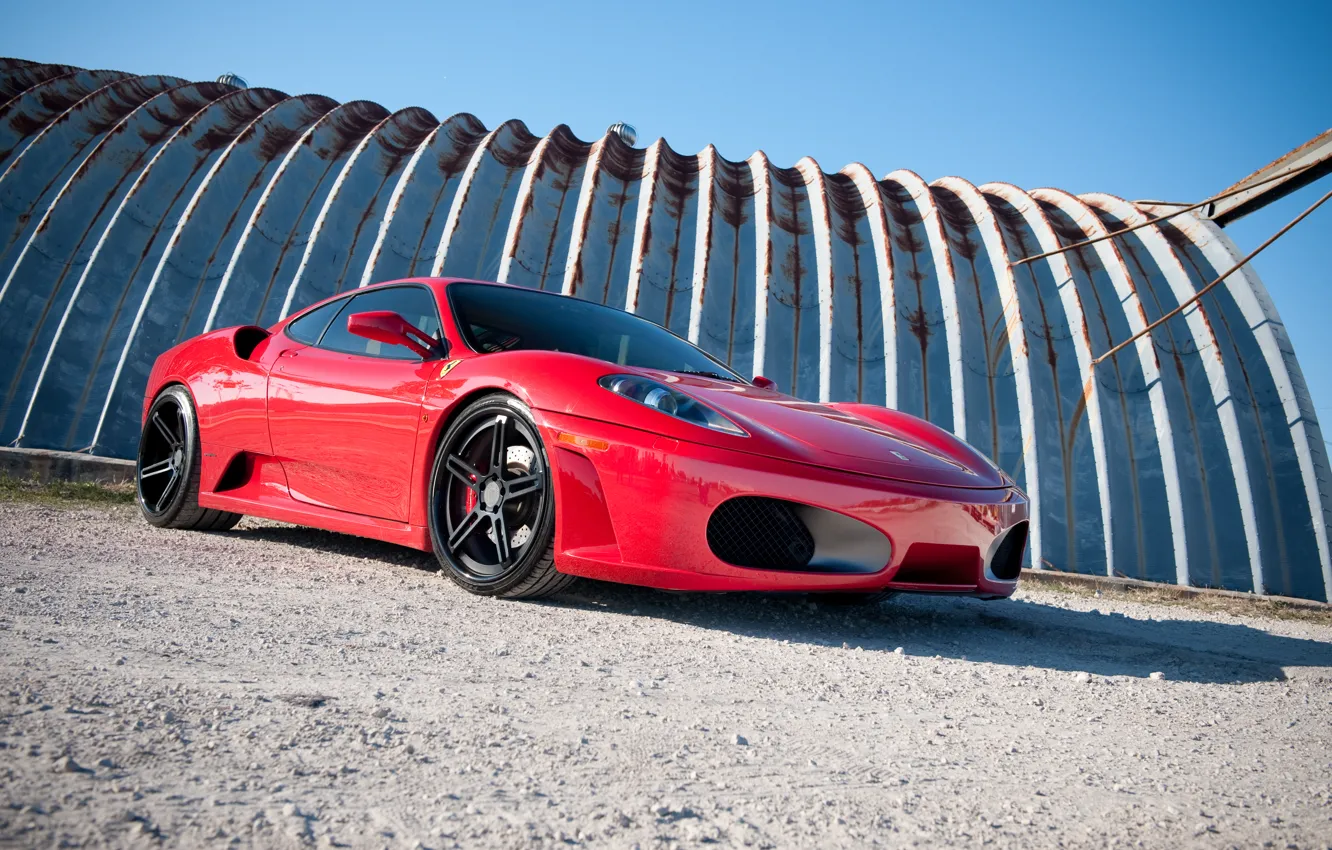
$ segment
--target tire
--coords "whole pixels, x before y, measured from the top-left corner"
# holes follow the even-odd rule
[[[575,577],[558,572],[554,565],[555,506],[550,464],[535,421],[527,407],[511,395],[496,392],[469,404],[447,428],[436,453],[430,481],[429,532],[442,573],[471,594],[507,598],[540,598],[558,593],[574,582]]]
[[[191,396],[185,386],[174,384],[163,389],[153,401],[140,438],[136,472],[136,500],[145,519],[155,527],[209,531],[223,531],[234,527],[243,515],[224,511],[203,508],[198,505],[201,456],[199,445],[197,418]]]

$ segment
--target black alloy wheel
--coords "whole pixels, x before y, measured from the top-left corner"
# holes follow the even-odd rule
[[[554,501],[548,457],[530,412],[515,398],[502,394],[488,395],[468,406],[447,429],[436,458],[431,483],[430,528],[433,546],[444,573],[472,594],[513,598],[545,596],[563,590],[573,579],[556,571],[553,563]]]
[[[167,394],[155,404],[149,414],[140,443],[137,469],[138,495],[141,507],[149,516],[160,516],[166,512],[182,484],[181,479],[186,475],[186,450],[189,433],[183,408],[173,394]]]
[[[241,519],[241,514],[202,508],[198,504],[200,469],[197,421],[191,397],[186,387],[176,384],[163,389],[152,403],[139,442],[136,476],[136,500],[146,520],[156,527],[204,530],[227,530]]]

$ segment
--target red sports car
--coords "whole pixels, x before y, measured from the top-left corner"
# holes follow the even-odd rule
[[[1005,598],[1014,591],[1026,548],[1028,501],[1012,481],[979,452],[936,426],[893,410],[862,404],[815,404],[781,394],[763,377],[749,382],[701,350],[646,319],[582,300],[498,283],[411,278],[335,295],[267,329],[249,326],[210,331],[159,356],[148,381],[138,462],[138,502],[149,523],[162,527],[222,530],[247,514],[358,535],[434,552],[446,574],[470,593],[532,598],[557,592],[578,576],[677,590],[759,590],[835,594],[842,600],[871,599],[902,590]]]

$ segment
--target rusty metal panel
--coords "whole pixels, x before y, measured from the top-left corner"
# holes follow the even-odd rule
[[[20,193],[46,180],[24,212],[21,203],[0,213],[0,219],[9,224],[14,241],[0,254],[0,383],[0,435],[15,430],[40,371],[27,369],[34,350],[50,342],[60,315],[70,292],[68,253],[78,253],[87,239],[86,209],[77,202],[61,204],[62,200],[100,178],[111,178],[117,163],[98,161],[103,151],[102,141],[124,116],[161,91],[184,82],[174,77],[134,77],[116,81],[79,101],[57,119],[58,131],[46,133],[18,158],[30,167],[10,169],[0,180],[0,192]],[[46,169],[72,150],[67,162],[55,176]],[[82,164],[69,167],[90,145],[92,149]],[[133,158],[143,146],[133,144],[127,149]],[[52,214],[61,209],[69,214],[54,222]]]
[[[45,112],[50,119],[33,138],[34,148],[17,151],[10,166],[0,173],[0,193],[7,198],[28,200],[29,204],[5,211],[0,220],[11,226],[2,268],[10,275],[18,259],[11,254],[14,246],[28,247],[24,237],[45,227],[45,220],[35,214],[45,211],[44,202],[58,197],[68,187],[60,185],[65,179],[74,180],[79,171],[92,171],[89,160],[96,157],[104,134],[120,125],[122,118],[162,92],[186,82],[174,77],[132,77],[117,79],[112,75],[110,81],[88,94],[83,87],[65,86],[58,92],[44,92],[38,99],[52,107]],[[20,110],[14,119],[39,120],[41,114],[31,110]],[[80,154],[91,146],[92,151],[87,160],[81,159]],[[77,74],[46,83],[69,82]],[[69,105],[57,113],[56,104]]]
[[[815,243],[808,189],[800,170],[772,168],[765,160],[764,165],[768,172],[766,205],[759,213],[767,218],[766,246],[760,247],[767,258],[765,284],[755,311],[761,314],[761,330],[764,344],[762,362],[756,350],[755,367],[758,372],[777,381],[783,390],[802,397],[817,400],[820,394],[821,337]]]
[[[897,331],[892,244],[883,187],[862,163],[853,163],[839,172],[852,184],[860,199],[859,208],[850,198],[849,189],[834,196],[833,209],[841,218],[835,225],[840,236],[854,252],[854,278],[847,282],[855,288],[857,334],[860,370],[857,380],[857,396],[862,402],[896,406],[896,339]],[[872,253],[873,267],[866,263],[865,251]]]
[[[626,294],[628,308],[684,337],[689,330],[693,280],[693,268],[685,249],[694,245],[698,219],[697,195],[699,178],[697,157],[681,157],[661,143],[645,181],[650,181],[646,202],[639,206],[635,229],[632,264]]]
[[[342,167],[317,217],[296,273],[288,288],[281,315],[340,291],[360,285],[363,267],[370,257],[379,228],[378,222],[387,206],[399,173],[408,163],[413,152],[438,124],[434,116],[424,110],[412,108],[393,113],[378,123],[358,141]]]
[[[282,100],[250,123],[220,155],[175,226],[171,240],[154,273],[152,300],[137,333],[165,348],[207,329],[207,318],[232,253],[261,194],[287,152],[307,128],[335,106],[335,102],[319,96],[304,96]]]
[[[1318,512],[1327,512],[1328,498],[1318,489],[1332,479],[1327,472],[1326,452],[1311,403],[1280,319],[1253,271],[1246,266],[1235,274],[1244,276],[1240,281],[1229,280],[1205,297],[1217,326],[1228,338],[1220,353],[1236,366],[1238,384],[1232,391],[1247,427],[1246,451],[1257,474],[1249,476],[1254,493],[1251,505],[1262,537],[1272,542],[1264,547],[1262,576],[1265,592],[1317,598],[1320,584],[1325,595],[1332,589],[1327,566],[1326,523],[1317,523]],[[1215,226],[1191,217],[1157,225],[1179,259],[1195,289],[1200,288],[1242,256]],[[1311,565],[1322,564],[1321,576]]]
[[[362,274],[361,284],[426,274],[434,265],[441,237],[454,197],[475,147],[488,134],[483,125],[473,116],[464,113],[452,117],[440,125],[423,140],[399,178],[379,227],[374,248]]]
[[[1303,520],[1303,511],[1295,511],[1300,518],[1298,533],[1305,538],[1312,533],[1314,553],[1322,571],[1324,598],[1332,602],[1332,542],[1328,539],[1332,525],[1332,476],[1327,447],[1305,379],[1276,307],[1255,271],[1246,266],[1239,270],[1239,281],[1226,280],[1231,295],[1255,320],[1253,328],[1260,341],[1268,369],[1274,382],[1283,389],[1281,404],[1287,415],[1286,426],[1290,431],[1301,481],[1309,507],[1309,521]],[[1242,255],[1221,229],[1210,222],[1195,219],[1182,221],[1182,227],[1193,243],[1214,262],[1230,268]],[[1291,502],[1296,483],[1292,478],[1283,493]],[[1306,567],[1300,574],[1303,579],[1309,575]]]
[[[84,70],[70,66],[38,63],[21,60],[6,60],[13,63],[0,70],[0,104],[6,104],[11,100],[22,95],[40,83],[50,78]]]
[[[876,240],[872,231],[876,221],[880,221],[878,187],[872,180],[859,184],[844,171],[828,177],[826,183],[829,237],[830,321],[828,397],[883,405],[885,401],[883,312],[880,290],[874,283],[880,257],[878,252],[886,247],[886,240]]]
[[[68,326],[84,280],[83,272],[121,200],[170,134],[226,89],[215,84],[183,84],[152,97],[128,114],[97,143],[47,209],[10,275],[11,281],[21,282],[22,296],[7,305],[1,303],[0,326],[5,328],[6,348],[13,347],[0,375],[9,381],[0,413],[0,434],[8,437],[14,432],[14,417],[23,414],[17,425],[19,440],[35,408],[58,341]],[[58,395],[69,393],[79,376],[73,372],[71,383],[58,374],[47,390]],[[83,302],[84,315],[74,319],[75,341],[82,342],[77,329],[86,324],[88,309],[97,310],[100,305]],[[25,368],[30,357],[42,358],[37,371]],[[53,408],[69,407],[58,398],[51,401]]]
[[[497,280],[542,289],[559,291],[565,277],[565,266],[574,232],[579,187],[585,175],[591,146],[575,138],[567,127],[560,126],[540,141],[534,150],[520,186],[506,235]]]
[[[1063,543],[1067,538],[1066,513],[1057,511],[1063,489],[1062,456],[1053,456],[1046,448],[1057,444],[1061,433],[1062,405],[1049,369],[1043,369],[1039,324],[1029,330],[1027,312],[1040,315],[1039,303],[1026,275],[1015,275],[1007,261],[1021,256],[1012,249],[990,203],[974,186],[957,178],[943,178],[930,186],[930,197],[943,227],[953,284],[951,299],[945,299],[945,329],[956,321],[959,340],[955,355],[951,355],[954,398],[954,431],[964,431],[973,444],[985,447],[998,464],[1031,492],[1039,495],[1043,511],[1032,513],[1032,561],[1067,570],[1072,559]],[[1034,410],[1041,409],[1046,415],[1036,418]]]
[[[78,409],[78,434],[90,423],[94,426],[87,437],[92,447],[133,445],[139,421],[133,401],[152,364],[135,354],[140,351],[164,350],[180,338],[193,312],[187,307],[207,280],[199,266],[204,258],[174,253],[183,236],[188,248],[227,236],[216,221],[202,228],[192,214],[202,205],[206,216],[225,220],[229,213],[203,193],[236,146],[251,147],[259,141],[253,130],[256,121],[290,99],[273,90],[248,89],[221,97],[184,126],[143,172],[124,209],[126,253],[104,257],[107,263],[130,261],[131,275],[124,279],[138,299],[126,302],[101,349],[84,404]],[[245,183],[229,188],[234,192],[247,192]],[[171,266],[173,256],[181,258],[181,266]],[[252,173],[261,173],[250,156]],[[90,445],[75,437],[73,445]],[[200,273],[191,280],[186,270]],[[156,294],[159,287],[166,290],[161,297]]]
[[[128,78],[112,82],[83,97],[48,123],[0,174],[0,277],[8,276],[23,246],[31,236],[44,210],[80,162],[85,151],[125,115],[150,97],[185,81],[173,77],[154,76]]]
[[[593,145],[580,189],[562,287],[562,293],[624,308],[632,255],[633,226],[636,219],[645,153],[628,147],[616,136],[608,134]]]
[[[284,156],[257,203],[233,252],[207,318],[207,328],[243,324],[269,324],[277,319],[287,287],[281,283],[284,265],[304,253],[316,216],[350,154],[389,114],[381,106],[367,101],[353,101],[333,108],[308,128]]]
[[[931,326],[918,312],[912,311],[901,334],[913,356],[921,345],[945,350],[950,384],[954,431],[984,450],[1011,474],[1020,474],[1021,436],[1012,431],[1018,400],[1010,347],[1007,306],[973,211],[956,189],[940,184],[929,188],[929,197],[941,227],[946,251],[936,251],[944,257],[943,272],[951,277],[951,284],[943,287],[947,310],[941,310],[944,320]],[[913,277],[920,275],[920,262],[903,268],[904,304],[918,304]],[[945,331],[953,330],[941,340],[934,330],[941,324]],[[936,392],[933,396],[937,405],[949,401]],[[902,241],[907,249],[914,247],[907,239]]]
[[[521,121],[508,121],[488,135],[474,150],[452,202],[431,274],[493,280],[498,276],[508,227],[522,182],[522,177],[539,140],[529,132]]]
[[[122,72],[106,71],[73,71],[41,82],[12,100],[0,106],[0,174],[4,171],[16,156],[60,115],[93,92],[114,81],[128,76]]]
[[[1031,346],[1024,317],[1024,299],[1007,257],[1002,235],[992,210],[975,187],[961,178],[949,177],[935,182],[934,186],[955,198],[973,221],[1003,307],[995,325],[1002,326],[1000,341],[1012,366],[1012,376],[1017,405],[1016,421],[1000,427],[1001,445],[1011,444],[1015,430],[1021,451],[1012,466],[1003,466],[1003,448],[995,461],[1025,487],[1034,504],[1042,507],[1053,501],[1042,497],[1046,484],[1041,475],[1041,459],[1045,453],[1036,433],[1036,399],[1029,355]],[[938,275],[951,363],[961,360],[956,339],[960,336],[956,280],[943,239],[939,238],[932,246],[941,259]],[[1030,536],[1030,555],[1034,563],[1045,564],[1049,561],[1044,549],[1044,510],[1035,510],[1032,517]],[[920,199],[926,212],[925,224],[935,223],[931,233],[939,232],[938,222],[943,217],[931,193]],[[958,407],[958,399],[966,397],[954,387],[954,421],[962,420],[965,429],[965,410]],[[1028,295],[1027,310],[1033,299]]]
[[[153,108],[134,111],[114,138],[128,150],[138,143],[158,151],[140,159],[140,164],[128,169],[134,180],[107,218],[105,209],[87,229],[87,240],[96,240],[75,284],[66,311],[73,323],[59,332],[51,347],[64,340],[54,355],[49,347],[45,359],[62,381],[39,381],[26,406],[43,423],[39,428],[47,444],[86,447],[91,430],[83,431],[83,442],[72,443],[101,358],[135,276],[135,262],[141,262],[151,243],[151,208],[135,203],[135,193],[149,182],[150,173],[157,178],[170,169],[153,170],[173,147],[169,143],[185,134],[202,109],[227,92],[229,88],[207,82],[173,89],[149,102]],[[154,204],[169,202],[174,187],[158,185],[138,200]],[[113,159],[105,162],[100,156],[84,179],[92,178],[92,171],[117,172]],[[40,279],[23,278],[23,288],[44,286]],[[34,403],[45,390],[50,397],[50,405]]]
[[[1247,489],[1247,474],[1229,381],[1209,314],[1215,301],[1206,298],[1190,310],[1169,320],[1152,337],[1164,366],[1163,385],[1173,421],[1188,425],[1175,431],[1186,530],[1190,551],[1190,584],[1261,590],[1261,575],[1255,576],[1259,542],[1252,515],[1241,507],[1241,501],[1252,502]],[[1154,321],[1196,292],[1169,246],[1155,227],[1146,227],[1116,239],[1142,301],[1148,321]],[[1110,232],[1142,223],[1144,216],[1124,200],[1106,195],[1085,195],[1084,199]]]
[[[928,226],[920,202],[927,201],[932,206],[928,188],[916,174],[902,170],[889,175],[882,181],[891,237],[893,278],[896,407],[951,430],[953,426],[952,360],[947,342],[948,336],[936,262],[944,262],[946,254],[936,249],[940,237],[928,231],[938,227],[938,216],[932,216]],[[995,368],[1006,373],[1012,369],[1004,350],[1003,359]],[[1016,405],[1012,405],[1014,417],[1005,417],[1004,422],[1015,422]],[[1011,468],[1007,456],[1000,466]]]
[[[1113,537],[1107,533],[1111,511],[1104,429],[1097,382],[1086,379],[1092,358],[1085,312],[1076,286],[1067,285],[1074,277],[1066,255],[1057,253],[1041,264],[1026,264],[1014,270],[1016,289],[1026,308],[1034,402],[1041,415],[1034,417],[1034,449],[1042,453],[1042,565],[1065,571],[1107,575],[1114,560]],[[1059,244],[1049,220],[1030,196],[1013,186],[994,183],[980,187],[998,222],[1009,258],[1016,259],[1051,250]],[[959,302],[966,303],[966,280],[976,283],[974,243],[959,240],[958,249],[965,264],[954,260],[959,272]],[[979,312],[981,303],[978,291],[975,304]]]
[[[36,406],[33,414],[53,421],[29,432],[44,434],[46,445],[89,449],[101,419],[106,394],[121,365],[130,327],[156,264],[164,249],[170,223],[179,215],[210,164],[230,140],[261,111],[281,99],[281,94],[264,88],[236,92],[210,82],[168,93],[173,109],[190,116],[177,130],[168,132],[161,147],[141,169],[99,236],[79,279],[72,302],[76,316],[87,317],[75,336],[72,328],[65,329],[67,338],[52,366],[68,376],[68,406]],[[137,426],[136,411],[117,411],[127,422],[122,440],[103,453],[131,452]],[[161,118],[172,121],[164,109]]]
[[[127,348],[141,346],[151,350],[163,350],[203,330],[212,299],[246,220],[283,155],[309,126],[336,105],[330,98],[308,95],[281,100],[248,124],[223,150],[199,185],[178,220],[146,290],[127,341]],[[139,358],[122,358],[118,379],[114,379],[107,398],[114,406],[116,398],[132,397],[146,381],[150,364]],[[95,437],[119,438],[115,433]]]
[[[325,294],[399,276],[445,273],[559,291],[634,311],[692,340],[745,374],[764,373],[804,400],[877,402],[918,414],[968,439],[1029,490],[1033,505],[1033,566],[1327,599],[1332,587],[1332,476],[1315,411],[1275,307],[1252,269],[1242,269],[1196,304],[1093,370],[1092,360],[1188,298],[1239,255],[1218,228],[1191,214],[1026,264],[1017,260],[1144,223],[1143,207],[1103,193],[1081,196],[945,177],[930,183],[903,169],[879,179],[859,163],[830,174],[808,157],[789,169],[772,165],[760,151],[741,163],[725,160],[710,146],[695,156],[676,153],[662,139],[638,149],[612,134],[586,143],[561,125],[540,139],[515,120],[488,131],[470,114],[438,121],[428,113],[278,93],[0,60],[0,372],[5,394],[0,436],[21,445],[133,455],[143,379],[157,354],[204,327],[275,320]]]
[[[707,227],[699,230],[705,239],[695,251],[694,264],[695,272],[694,295],[700,305],[696,322],[697,332],[689,335],[698,346],[752,377],[750,365],[753,361],[757,270],[756,265],[755,187],[749,166],[720,159],[710,147],[706,153],[711,170],[710,181],[700,195],[707,197]]]
[[[364,208],[345,244],[347,259],[337,275],[340,289],[352,288],[367,282],[364,276],[364,268],[370,264],[372,252],[377,241],[378,222],[385,217],[392,192],[411,157],[429,135],[440,126],[438,120],[428,111],[414,107],[396,112],[373,136],[373,156],[364,162],[383,178],[374,193],[372,200]],[[350,200],[350,194],[344,194],[344,200]]]
[[[108,269],[114,264],[97,262],[111,252],[128,249],[135,243],[132,235],[116,227],[126,209],[133,206],[130,199],[167,143],[178,136],[180,128],[233,89],[214,83],[195,83],[169,90],[133,112],[101,144],[123,146],[125,169],[98,166],[95,170],[113,175],[116,181],[109,194],[98,200],[95,192],[85,201],[71,196],[65,203],[77,209],[97,203],[97,217],[83,231],[80,255],[70,258],[70,275],[78,278],[47,350],[20,426],[19,441],[27,429],[65,439],[65,447],[86,446],[72,441],[79,418],[70,414],[83,409],[91,379],[110,333],[122,311],[129,288],[121,276],[131,280],[135,275],[124,266]],[[128,156],[137,145],[143,155]]]
[[[1114,574],[1164,581],[1187,581],[1186,561],[1180,562],[1181,549],[1185,544],[1177,474],[1173,452],[1173,426],[1166,412],[1156,352],[1149,342],[1116,359],[1111,369],[1097,370],[1095,380],[1109,383],[1100,389],[1118,402],[1107,430],[1113,508],[1111,532],[1116,537]],[[1146,325],[1117,250],[1107,241],[1069,252],[1074,281],[1084,305],[1093,305],[1090,327],[1092,353],[1103,352]],[[1068,245],[1105,232],[1093,213],[1079,199],[1058,190],[1036,190],[1032,194],[1041,204],[1062,244]]]

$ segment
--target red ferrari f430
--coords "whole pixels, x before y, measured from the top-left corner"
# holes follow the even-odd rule
[[[868,600],[903,591],[1006,597],[1015,590],[1026,547],[1029,501],[1011,479],[968,444],[922,419],[866,403],[809,403],[783,394],[763,377],[748,381],[698,348],[646,319],[580,299],[490,282],[413,278],[366,287],[329,298],[266,329],[249,325],[213,331],[178,345],[158,357],[147,385],[137,472],[138,502],[147,521],[158,527],[224,530],[247,514],[387,541],[434,553],[446,575],[472,594],[530,598],[558,592],[577,576],[676,590],[805,592]]]

